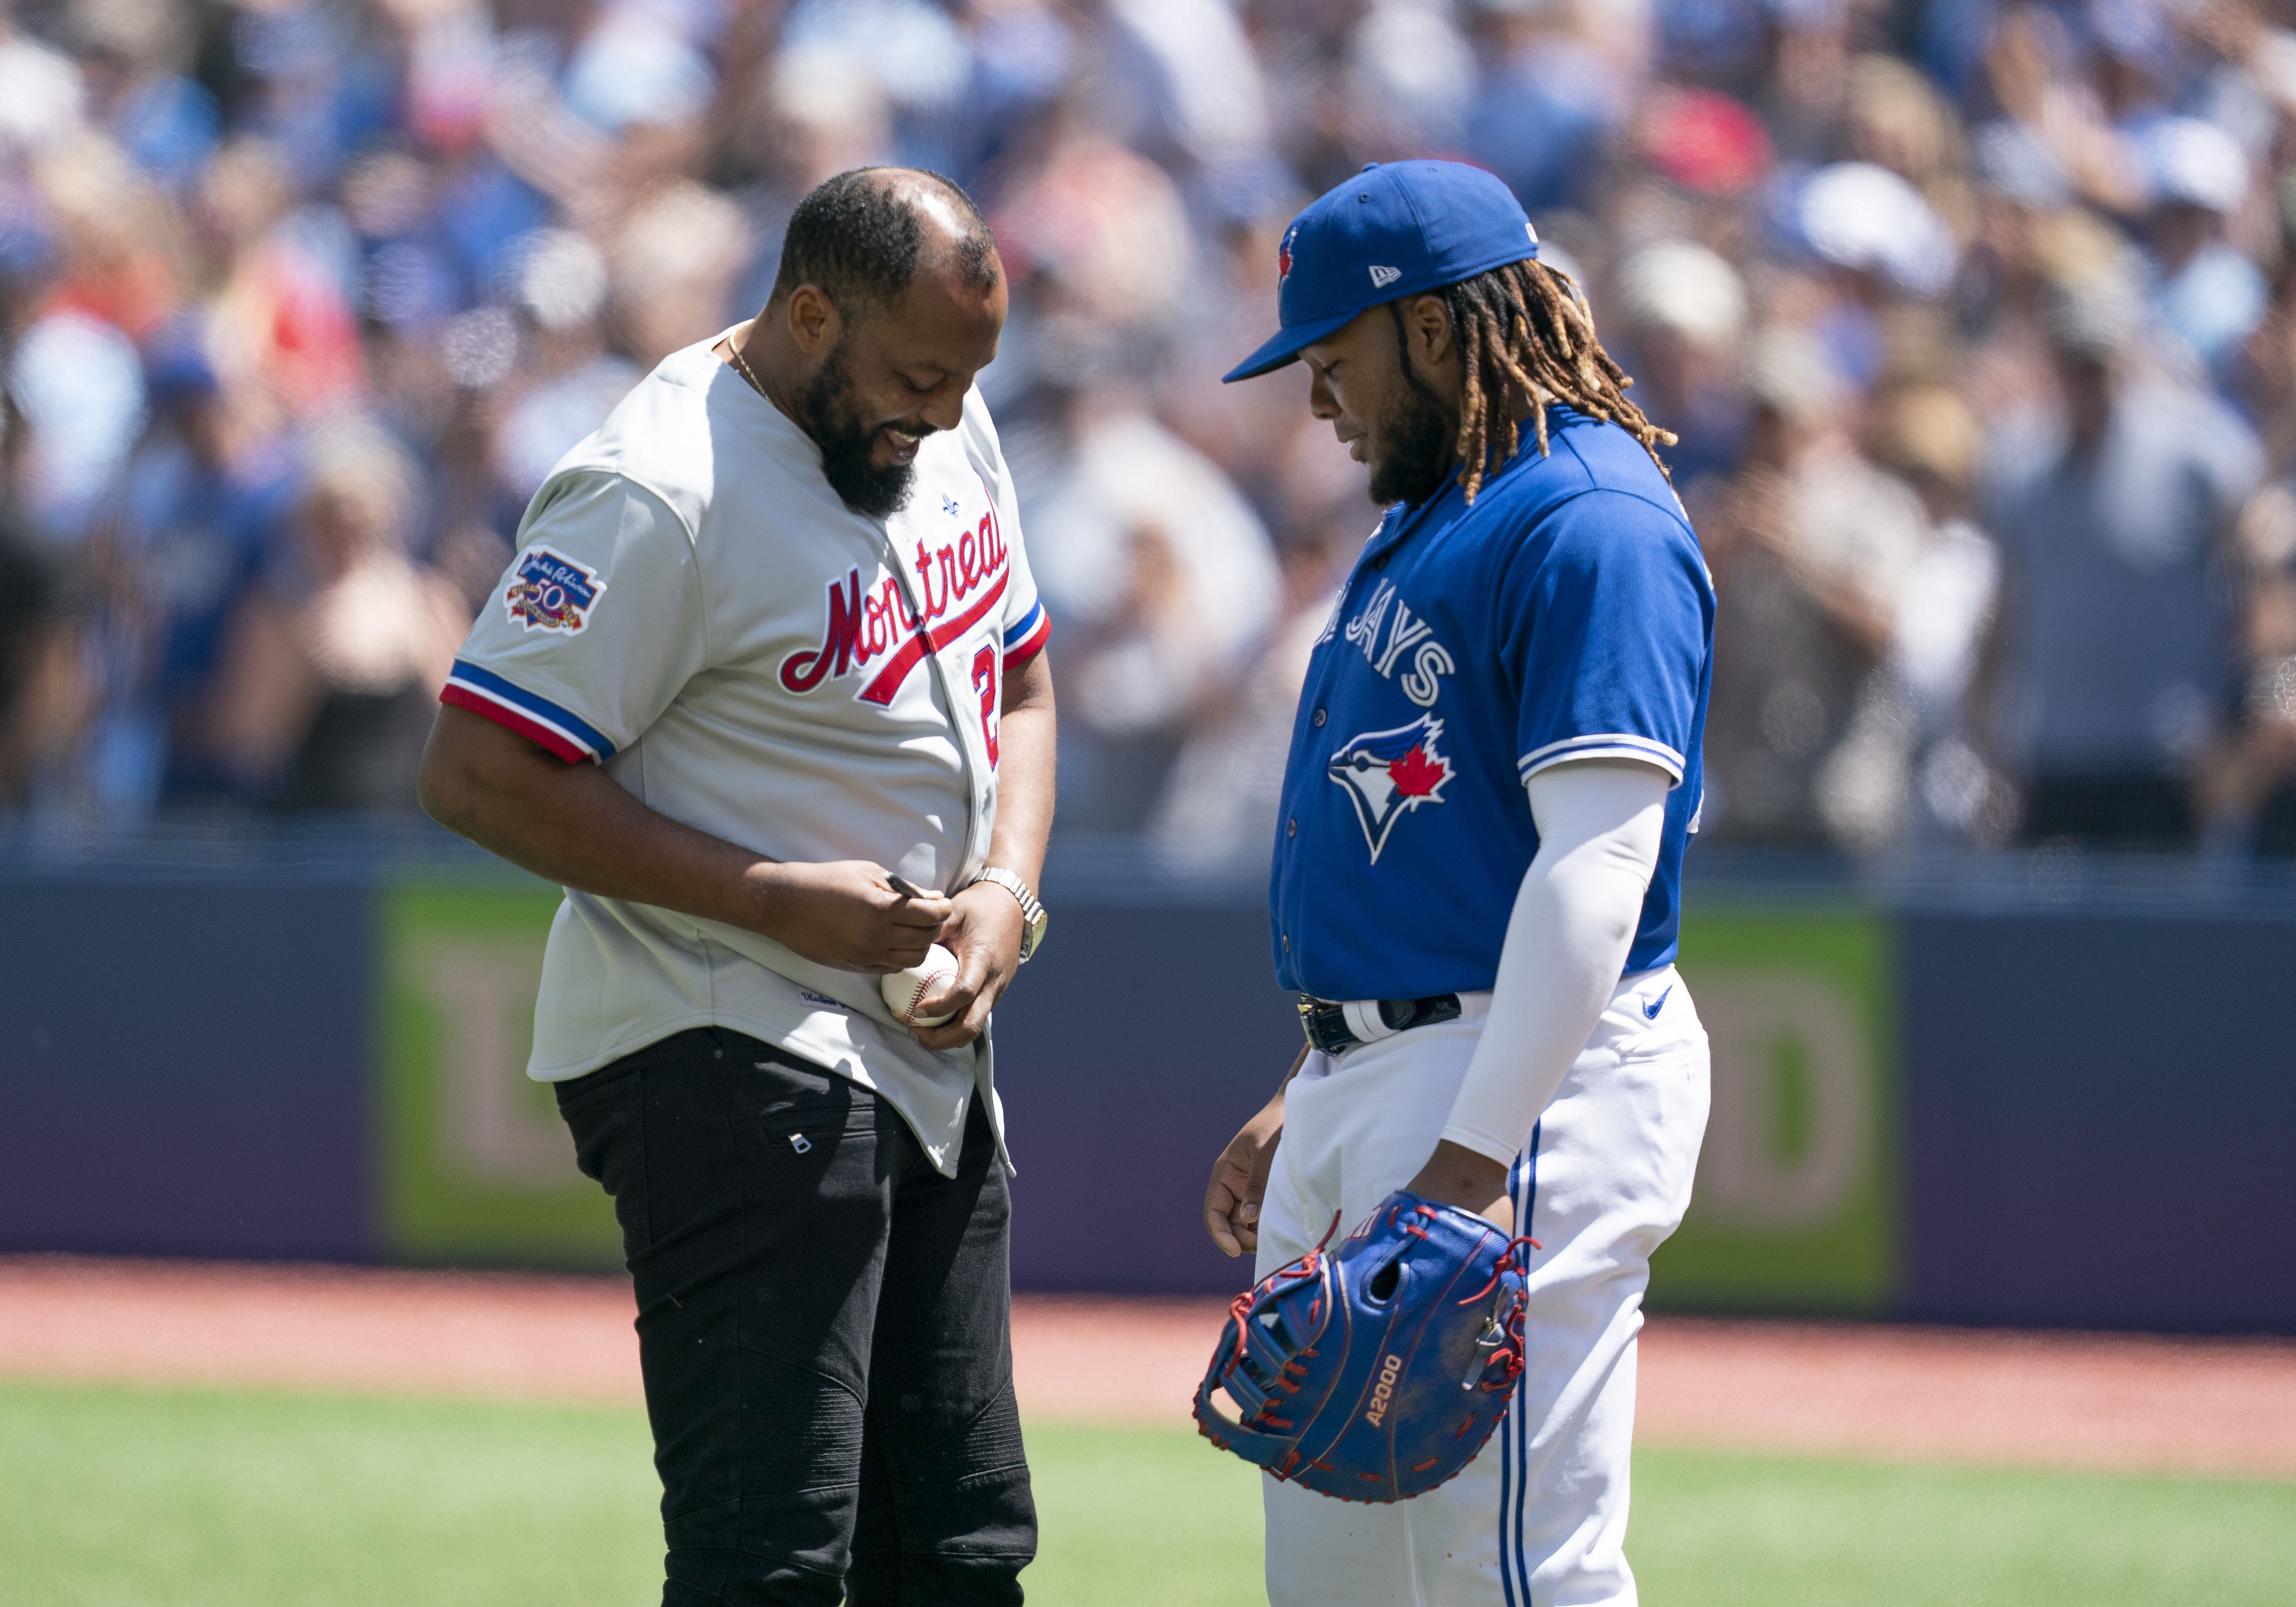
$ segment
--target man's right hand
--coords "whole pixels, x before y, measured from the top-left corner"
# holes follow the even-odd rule
[[[1283,1131],[1285,1092],[1281,1090],[1246,1123],[1214,1163],[1204,1202],[1204,1222],[1214,1242],[1229,1257],[1257,1253],[1259,1215],[1269,1173]]]
[[[884,867],[865,861],[779,864],[651,809],[596,764],[565,762],[528,738],[466,709],[442,705],[424,754],[419,784],[422,805],[440,824],[542,877],[593,895],[652,905],[755,931],[824,966],[877,974],[920,963],[953,910],[951,900],[938,893],[900,894]]]
[[[909,898],[894,890],[886,869],[870,862],[856,860],[822,863],[758,863],[746,873],[758,901],[755,919],[742,922],[807,959],[834,969],[879,974],[903,970],[922,963],[952,912],[952,900],[934,891]]]

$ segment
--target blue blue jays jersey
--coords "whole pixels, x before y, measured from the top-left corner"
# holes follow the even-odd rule
[[[1708,700],[1715,595],[1696,540],[1670,488],[1642,447],[1624,430],[1559,407],[1550,410],[1551,455],[1529,443],[1466,504],[1457,477],[1421,506],[1392,509],[1365,547],[1314,652],[1296,718],[1277,827],[1271,901],[1278,976],[1283,987],[1335,999],[1410,997],[1492,988],[1512,906],[1539,842],[1524,783],[1549,765],[1595,757],[1640,758],[1672,776],[1660,854],[1625,971],[1628,975],[1668,963],[1677,952],[1681,863],[1702,791],[1701,747]]]

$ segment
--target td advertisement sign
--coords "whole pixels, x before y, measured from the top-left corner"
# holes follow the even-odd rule
[[[614,1269],[621,1265],[620,1242],[611,1202],[597,1185],[580,1175],[551,1088],[525,1076],[545,941],[561,895],[544,884],[417,884],[392,886],[383,893],[377,1130],[382,1152],[380,1235],[390,1258],[407,1263]]]
[[[1708,908],[1685,918],[1680,965],[1712,1042],[1712,1103],[1691,1207],[1682,1228],[1653,1258],[1652,1302],[1666,1308],[1866,1314],[1886,1308],[1898,1284],[1895,966],[1887,917],[1855,911]]]
[[[1706,906],[1686,919],[1680,965],[1712,1042],[1712,1104],[1692,1204],[1684,1226],[1653,1257],[1652,1303],[1667,1308],[1858,1315],[1888,1309],[1900,1276],[1892,924],[1885,914],[1824,908]],[[409,881],[381,890],[375,1107],[378,1240],[386,1258],[410,1264],[619,1268],[621,1247],[610,1201],[578,1169],[551,1089],[524,1076],[544,945],[560,895],[540,882]],[[1054,1131],[1023,1096],[1015,1110],[1021,1169],[1047,1147],[1120,1144],[1124,1136],[1086,1118],[1083,1129]],[[1196,1197],[1217,1134],[1159,1158],[1158,1195]],[[1099,1011],[1098,1002],[1052,992],[1014,1006],[1046,1014]],[[1148,909],[1129,916],[1143,961],[1169,948]],[[1263,974],[1234,979],[1257,1000],[1271,985]],[[1058,1068],[1063,1079],[1094,1076],[1095,1063]],[[1267,1075],[1257,1058],[1234,1074],[1252,1080]],[[1091,1043],[1108,1025],[1102,1019],[1073,1039]],[[1144,997],[1165,986],[1142,975]]]

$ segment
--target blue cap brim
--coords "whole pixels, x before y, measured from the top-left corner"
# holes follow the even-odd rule
[[[1223,376],[1223,384],[1263,375],[1296,360],[1303,348],[1342,329],[1366,310],[1358,307],[1325,319],[1308,322],[1284,329],[1255,351],[1244,362]]]

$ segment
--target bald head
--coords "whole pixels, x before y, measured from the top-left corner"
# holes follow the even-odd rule
[[[805,283],[818,286],[849,319],[898,299],[922,273],[946,277],[951,287],[983,296],[996,289],[1001,274],[992,236],[979,209],[961,187],[939,175],[917,169],[888,168],[856,169],[824,181],[800,201],[788,225],[773,298],[777,302]]]

